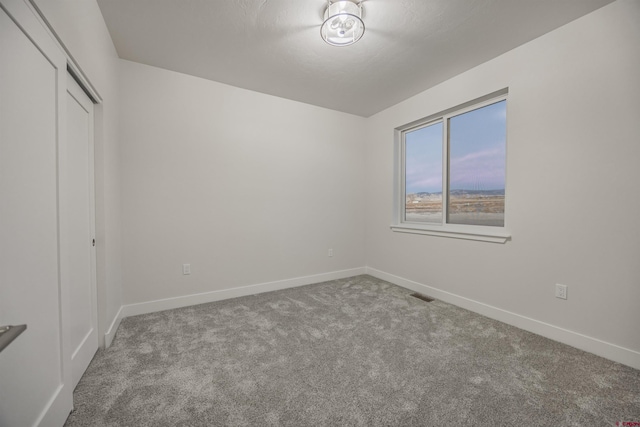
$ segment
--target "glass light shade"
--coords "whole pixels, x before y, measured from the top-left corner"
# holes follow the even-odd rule
[[[324,15],[325,20],[321,28],[321,35],[324,41],[333,46],[345,46],[350,45],[358,41],[364,33],[365,27],[362,18],[362,6],[349,0],[341,0],[329,3]]]

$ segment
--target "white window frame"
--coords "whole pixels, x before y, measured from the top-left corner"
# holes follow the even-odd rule
[[[507,100],[508,90],[504,89],[480,98],[410,123],[395,129],[394,148],[394,196],[393,217],[391,230],[397,232],[418,234],[481,241],[497,243],[504,243],[511,239],[511,235],[507,230],[507,221],[506,208],[505,210],[504,227],[460,224],[447,224],[449,165],[449,145],[448,126],[450,118],[499,102]],[[426,223],[405,221],[406,202],[405,187],[405,138],[405,134],[440,122],[443,124],[442,156],[443,176],[443,214],[442,223]],[[507,198],[507,185],[505,181],[505,205]]]

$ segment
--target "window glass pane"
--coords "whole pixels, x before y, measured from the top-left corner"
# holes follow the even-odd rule
[[[442,150],[443,126],[442,121],[419,129],[405,133],[405,221],[410,222],[442,223],[443,212],[442,189]]]
[[[506,101],[502,101],[456,116],[449,119],[449,176],[448,223],[495,226],[504,226],[504,204],[506,148]]]

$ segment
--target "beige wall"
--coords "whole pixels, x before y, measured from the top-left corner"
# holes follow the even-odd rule
[[[370,118],[366,124],[366,259],[369,267],[525,317],[640,352],[640,309],[640,235],[638,185],[640,178],[640,119],[640,48],[640,2],[621,0],[443,83]],[[497,244],[391,232],[389,228],[392,213],[393,139],[394,128],[508,86],[507,183],[506,228],[512,233],[512,242]],[[568,285],[568,301],[554,298],[555,283]]]
[[[364,266],[363,137],[364,119],[358,117],[123,60],[120,64],[120,81],[123,197],[124,303],[128,304],[201,293],[331,272]],[[182,275],[182,263],[191,264],[191,276]],[[334,257],[327,257],[329,247],[334,250]]]

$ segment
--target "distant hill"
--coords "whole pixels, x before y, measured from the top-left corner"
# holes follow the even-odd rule
[[[470,195],[491,195],[495,196],[500,195],[505,195],[505,189],[483,190],[476,190],[458,189],[450,190],[450,194],[455,196]],[[435,192],[431,193],[427,192],[420,192],[416,193],[412,193],[419,197],[427,197],[431,195],[441,195],[443,192]]]
[[[459,189],[450,190],[450,195],[468,195],[466,194],[473,195],[505,195],[505,189],[487,190],[473,190]]]

